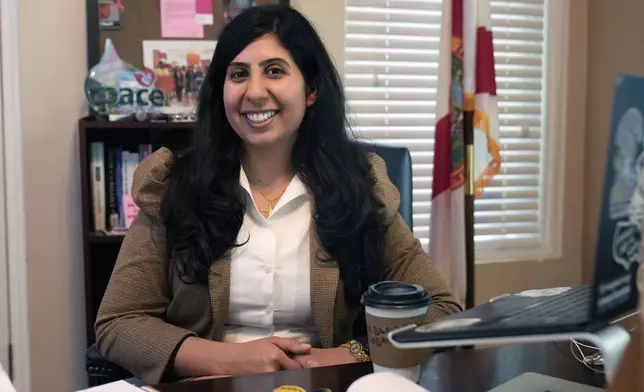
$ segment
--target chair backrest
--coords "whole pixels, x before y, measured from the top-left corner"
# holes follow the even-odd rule
[[[375,153],[385,161],[388,176],[391,181],[398,189],[400,193],[400,203],[399,212],[411,230],[413,227],[412,192],[413,191],[412,176],[412,165],[410,151],[404,147],[398,147],[362,142],[360,144],[365,151]]]

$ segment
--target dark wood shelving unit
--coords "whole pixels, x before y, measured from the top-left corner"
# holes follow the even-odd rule
[[[95,343],[94,325],[98,309],[116,261],[117,256],[125,235],[110,235],[93,231],[92,196],[90,170],[90,143],[99,141],[127,148],[133,148],[139,144],[150,144],[153,151],[161,147],[167,147],[174,151],[188,146],[194,123],[178,123],[140,122],[129,120],[110,122],[104,121],[88,116],[79,120],[79,150],[81,166],[82,226],[83,247],[86,324],[87,347]]]

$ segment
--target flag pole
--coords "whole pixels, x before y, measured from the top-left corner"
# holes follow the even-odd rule
[[[464,214],[466,266],[466,292],[465,305],[468,309],[474,307],[475,301],[475,255],[474,232],[474,202],[475,188],[474,165],[474,116],[476,108],[477,29],[478,9],[478,0],[463,0],[463,40],[464,74],[463,125],[465,179]]]
[[[464,136],[466,183],[464,200],[465,206],[464,212],[465,222],[466,274],[466,292],[465,305],[467,309],[471,308],[475,306],[475,254],[474,231],[474,195],[475,191],[474,164],[474,150],[473,141],[475,101],[466,97],[465,102],[463,115],[464,127]]]

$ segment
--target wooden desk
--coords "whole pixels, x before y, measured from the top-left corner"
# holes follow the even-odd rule
[[[535,372],[595,386],[605,387],[603,375],[593,373],[573,358],[568,343],[544,343],[546,344],[514,345],[474,350],[447,352],[434,355],[424,366],[420,384],[432,392],[470,392],[485,391],[503,383],[525,372]],[[373,371],[370,363],[331,367],[229,378],[216,379],[156,386],[159,392],[269,392],[280,385],[296,385],[310,391],[316,388],[328,388],[335,392],[344,392],[353,381]]]

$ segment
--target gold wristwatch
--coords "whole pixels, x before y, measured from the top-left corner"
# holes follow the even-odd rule
[[[347,347],[350,351],[353,356],[360,362],[368,362],[371,360],[369,355],[366,352],[362,344],[356,340],[350,340],[339,347]]]

